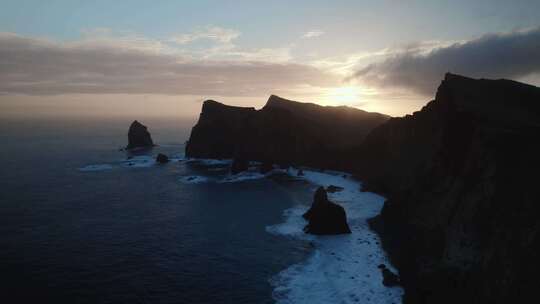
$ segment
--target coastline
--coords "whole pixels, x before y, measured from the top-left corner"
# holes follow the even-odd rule
[[[370,221],[379,215],[385,200],[383,196],[370,192],[362,192],[362,182],[357,180],[348,173],[337,171],[319,171],[306,167],[301,168],[305,176],[298,176],[298,169],[275,169],[265,175],[258,172],[258,162],[250,162],[250,170],[234,175],[223,176],[222,172],[227,171],[232,160],[185,158],[177,154],[173,160],[200,167],[202,175],[188,175],[179,177],[178,181],[184,184],[225,183],[247,182],[260,179],[286,175],[288,179],[306,182],[306,193],[289,208],[283,210],[282,222],[266,226],[266,232],[278,236],[311,244],[312,249],[306,260],[291,265],[270,277],[269,282],[273,290],[272,296],[276,303],[325,303],[337,301],[343,303],[358,303],[364,301],[380,303],[400,303],[404,293],[402,287],[387,287],[382,284],[383,278],[378,265],[385,264],[392,272],[397,272],[385,250],[382,235],[370,225]],[[303,228],[307,223],[301,215],[310,207],[314,191],[319,186],[327,187],[331,185],[342,187],[341,191],[328,193],[329,199],[343,207],[346,211],[347,217],[352,233],[344,235],[318,236],[304,233]],[[141,168],[153,166],[154,162],[150,156],[130,158],[134,165],[126,166],[124,161],[104,165],[124,167]],[[99,165],[88,165],[88,169]]]
[[[284,222],[279,224],[267,227],[267,232],[309,242],[313,245],[313,252],[307,260],[289,267],[273,277],[270,282],[274,287],[274,297],[277,303],[327,303],[331,302],[350,303],[368,302],[383,303],[400,303],[404,292],[401,287],[387,287],[382,284],[383,277],[377,266],[385,263],[390,270],[396,271],[383,248],[379,235],[369,227],[368,221],[379,214],[384,202],[385,198],[374,193],[361,191],[361,182],[353,179],[350,174],[336,171],[319,172],[303,167],[304,176],[296,178],[304,180],[314,187],[333,185],[343,187],[342,191],[328,194],[330,199],[345,208],[352,233],[348,235],[320,236],[306,234],[301,230],[306,223],[301,216],[309,208],[308,204],[300,202],[295,206],[284,211]],[[297,171],[291,168],[288,175],[295,176]]]

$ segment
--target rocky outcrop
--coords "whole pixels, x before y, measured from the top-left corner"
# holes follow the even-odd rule
[[[304,229],[304,232],[317,235],[338,234],[342,234],[351,233],[350,229],[347,223],[346,214],[344,208],[328,200],[326,191],[323,187],[319,187],[316,191],[313,203],[311,207],[303,216],[308,222]]]
[[[389,269],[383,264],[382,264],[377,267],[381,270],[381,272],[383,279],[382,283],[384,286],[391,287],[398,286],[400,283],[399,276],[398,276]]]
[[[204,102],[199,120],[192,130],[190,138],[186,146],[186,156],[202,158],[230,158],[241,157],[245,159],[260,161],[268,161],[284,167],[292,164],[305,165],[322,168],[344,168],[345,163],[340,155],[353,146],[359,144],[369,131],[387,120],[388,116],[376,113],[371,113],[347,107],[325,107],[314,104],[291,101],[272,95],[262,110],[229,106],[210,100]]]
[[[329,185],[326,189],[327,192],[329,193],[333,193],[342,191],[344,188],[339,186],[331,185]]]
[[[156,158],[156,162],[160,163],[161,164],[167,163],[169,162],[169,158],[165,154],[159,153]]]
[[[372,221],[372,226],[379,231],[393,262],[400,270],[401,283],[406,288],[405,303],[519,303],[535,297],[540,263],[537,258],[540,251],[540,189],[537,185],[535,176],[540,172],[540,88],[506,80],[476,80],[448,73],[437,91],[436,98],[419,111],[401,118],[394,118],[372,131],[356,154],[354,172],[364,180],[367,188],[386,194],[388,199],[380,216]]]
[[[128,133],[128,144],[126,148],[127,149],[142,148],[146,148],[154,146],[151,136],[147,129],[147,127],[135,120],[130,126]]]
[[[234,175],[247,170],[249,169],[249,161],[243,158],[235,158],[232,163],[230,169],[230,173]]]
[[[259,171],[261,174],[265,174],[273,170],[273,164],[271,162],[265,161],[260,164]]]

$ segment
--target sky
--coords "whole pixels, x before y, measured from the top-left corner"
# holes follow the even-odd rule
[[[51,0],[47,1],[2,0],[0,4],[0,116],[150,116],[197,117],[203,100],[212,99],[235,105],[262,107],[271,93],[291,99],[328,105],[343,105],[399,116],[417,111],[433,97],[441,80],[447,71],[477,78],[508,78],[540,86],[540,1],[322,1],[318,0],[300,1],[144,1],[140,0],[108,1]]]

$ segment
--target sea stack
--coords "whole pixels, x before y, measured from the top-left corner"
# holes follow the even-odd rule
[[[150,133],[148,131],[146,126],[142,124],[135,120],[131,125],[128,132],[128,144],[126,148],[127,149],[142,148],[146,148],[154,146]]]
[[[314,200],[311,207],[303,216],[309,223],[304,227],[304,232],[317,235],[336,234],[346,234],[351,232],[346,220],[346,214],[344,208],[328,200],[326,191],[323,187],[319,187],[314,196]]]

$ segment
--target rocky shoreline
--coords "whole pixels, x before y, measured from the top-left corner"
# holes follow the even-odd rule
[[[293,164],[351,172],[365,182],[365,189],[388,196],[380,215],[371,221],[371,227],[381,235],[383,244],[399,271],[405,291],[404,303],[509,303],[533,298],[539,267],[536,257],[540,250],[540,208],[536,203],[540,197],[539,188],[534,185],[534,176],[540,169],[540,144],[537,138],[540,133],[540,88],[507,80],[477,80],[448,73],[439,88],[436,97],[419,112],[399,118],[389,118],[380,114],[297,103],[272,96],[263,109],[229,107],[213,101],[205,101],[199,121],[193,130],[186,148],[186,157],[233,158],[273,162],[284,165]]]

